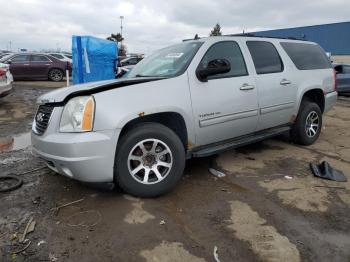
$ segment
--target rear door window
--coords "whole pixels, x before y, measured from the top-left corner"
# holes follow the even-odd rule
[[[252,57],[257,74],[265,74],[282,72],[284,68],[282,61],[278,52],[274,45],[272,43],[263,41],[247,41],[247,45],[250,53]]]
[[[232,41],[227,41],[223,42],[219,42],[212,45],[202,59],[200,63],[199,67],[203,68],[207,68],[210,61],[217,59],[225,59],[229,61],[231,66],[230,72],[223,74],[208,77],[208,79],[215,79],[219,78],[232,77],[243,76],[248,75],[245,62],[239,46],[236,42]]]
[[[46,56],[40,55],[32,55],[31,61],[34,62],[50,62],[50,61]]]
[[[323,50],[319,45],[306,43],[280,42],[281,45],[291,59],[295,65],[299,70],[305,70],[326,69],[332,67],[331,63],[327,56]]]

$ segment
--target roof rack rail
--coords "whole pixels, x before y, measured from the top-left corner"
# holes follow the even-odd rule
[[[252,37],[265,38],[280,39],[297,40],[304,41],[308,41],[302,38],[290,37],[285,37],[269,36],[256,35],[253,33],[242,33],[240,34],[233,34],[223,35],[226,36],[237,36]]]

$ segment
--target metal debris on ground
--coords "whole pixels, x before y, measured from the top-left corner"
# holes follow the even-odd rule
[[[227,176],[222,172],[212,168],[209,168],[209,172],[213,175],[220,178],[223,177]]]
[[[161,225],[165,225],[167,223],[163,220],[161,220],[159,224]]]
[[[27,171],[24,172],[19,174],[19,175],[23,175],[36,172],[37,171],[47,168],[47,166],[45,166],[37,168]]]
[[[219,258],[218,257],[218,249],[216,245],[214,248],[214,253],[213,251],[214,258],[216,262],[220,262]]]
[[[314,175],[314,176],[325,179],[340,182],[347,182],[347,179],[343,172],[332,167],[328,162],[324,161],[322,163],[312,162],[310,164],[310,168]]]
[[[4,176],[0,176],[0,181],[3,181],[4,186],[0,184],[0,192],[7,192],[12,191],[16,189],[17,189],[22,186],[23,182],[23,180],[17,176],[11,175],[8,175]],[[12,181],[11,180],[15,182],[11,185],[8,185],[8,181]]]
[[[289,180],[293,179],[293,177],[287,175],[283,177],[285,177],[285,178]]]
[[[51,211],[55,211],[56,215],[57,215],[60,209],[74,204],[81,202],[85,199],[83,198],[81,199],[67,203],[51,209]]]
[[[37,245],[38,246],[39,246],[46,243],[46,241],[42,240],[38,242]]]
[[[27,243],[22,249],[15,251],[12,252],[12,254],[18,254],[23,252],[27,249],[28,249],[31,244],[31,241],[27,239],[25,239],[27,240],[23,242],[23,244]]]
[[[34,231],[35,229],[36,222],[33,219],[33,217],[31,217],[28,222],[23,233],[23,234],[19,240],[20,243],[23,243],[25,241],[26,235]]]

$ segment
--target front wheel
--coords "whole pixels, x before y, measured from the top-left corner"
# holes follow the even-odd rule
[[[303,145],[310,145],[314,143],[318,138],[320,134],[322,126],[322,113],[319,106],[315,103],[306,99],[302,101],[299,111],[297,119],[291,130],[291,135],[293,142]]]
[[[114,181],[125,191],[133,195],[141,197],[154,197],[165,193],[169,191],[174,187],[181,177],[185,166],[185,152],[184,145],[176,134],[170,129],[160,124],[154,123],[145,123],[137,126],[123,136],[118,144],[115,162]]]

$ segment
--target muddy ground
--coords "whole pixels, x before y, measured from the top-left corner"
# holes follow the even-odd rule
[[[291,144],[286,136],[269,140],[209,158],[188,160],[186,171],[179,185],[170,194],[154,199],[137,199],[112,189],[111,185],[86,185],[55,174],[45,167],[42,161],[32,156],[28,142],[31,121],[36,108],[34,101],[37,96],[57,86],[43,82],[22,82],[16,84],[14,92],[0,101],[0,174],[17,174],[23,178],[24,184],[20,189],[7,193],[0,193],[0,261],[216,261],[213,254],[216,246],[219,261],[350,261],[350,182],[340,183],[314,178],[309,169],[309,162],[313,160],[326,160],[343,171],[350,179],[350,98],[341,98],[335,108],[326,115],[321,136],[317,143],[309,147],[303,147]],[[21,236],[31,216],[36,223],[35,230],[26,236],[27,242],[19,244]],[[222,179],[208,173],[208,166],[213,166],[227,174]],[[84,200],[55,212],[52,208],[80,199]],[[28,245],[28,249],[16,255],[12,253],[22,249]]]

